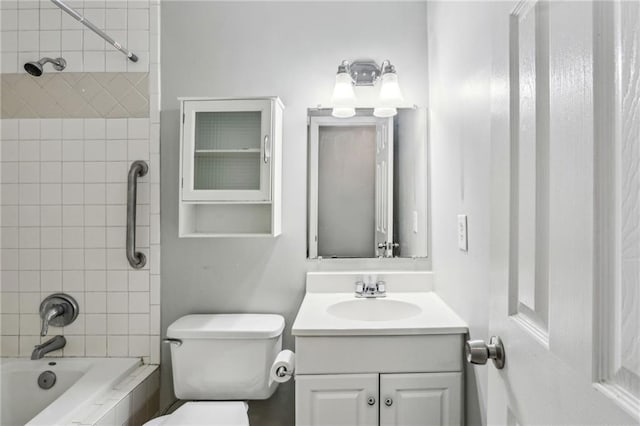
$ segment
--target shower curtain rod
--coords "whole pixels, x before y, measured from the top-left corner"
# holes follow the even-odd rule
[[[67,5],[61,0],[51,0],[51,2],[78,21],[90,29],[99,36],[112,45],[118,50],[124,54],[133,62],[137,62],[139,57],[124,47],[101,30],[75,10]]]

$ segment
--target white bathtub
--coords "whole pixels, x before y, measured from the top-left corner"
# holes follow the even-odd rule
[[[77,412],[113,388],[125,377],[141,365],[141,360],[134,358],[46,358],[39,360],[33,360],[22,358],[1,358],[0,363],[0,426],[45,425],[49,426],[63,424]],[[48,370],[54,372],[57,378],[54,386],[47,390],[39,388],[38,378],[41,373]]]

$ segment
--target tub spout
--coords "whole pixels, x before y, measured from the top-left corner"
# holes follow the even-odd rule
[[[57,335],[43,343],[35,346],[35,347],[32,353],[31,360],[37,360],[43,358],[47,353],[63,348],[66,344],[66,340],[64,336]]]

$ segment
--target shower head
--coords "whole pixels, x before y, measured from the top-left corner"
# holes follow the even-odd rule
[[[26,72],[33,76],[40,77],[43,73],[43,66],[47,63],[52,63],[55,70],[60,71],[64,70],[66,66],[66,61],[61,57],[54,59],[45,57],[37,61],[29,62],[24,65],[24,68]]]

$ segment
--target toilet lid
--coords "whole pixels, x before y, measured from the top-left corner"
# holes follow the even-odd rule
[[[217,401],[213,402],[208,401],[204,402],[190,402],[186,403],[176,410],[173,414],[159,418],[157,423],[147,423],[148,425],[177,426],[249,426],[249,421],[247,411],[248,407],[245,402],[233,401]]]

